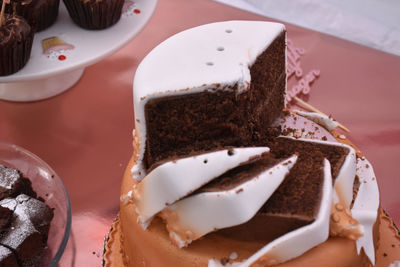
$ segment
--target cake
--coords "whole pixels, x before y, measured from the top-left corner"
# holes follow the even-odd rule
[[[124,0],[63,0],[69,14],[74,23],[83,28],[93,30],[99,30],[107,28],[113,25],[118,22],[121,16]]]
[[[336,124],[330,117],[312,113],[284,111],[284,99],[286,87],[285,50],[285,27],[278,23],[246,21],[229,21],[200,26],[174,35],[152,50],[138,67],[134,81],[134,109],[135,113],[134,152],[122,181],[120,212],[112,227],[105,247],[104,266],[388,266],[400,261],[400,237],[393,223],[379,206],[379,192],[372,166],[351,142],[342,139],[333,128]]]
[[[58,16],[59,6],[60,0],[24,0],[22,1],[18,1],[12,2],[13,4],[8,6],[7,11],[11,13],[15,12],[15,14],[24,18],[25,18],[30,25],[36,32],[44,30],[48,28],[54,24]],[[0,0],[1,4],[2,0]]]
[[[268,126],[280,113],[284,106],[284,95],[286,80],[285,57],[285,30],[283,25],[276,23],[234,21],[204,25],[179,33],[166,40],[149,53],[138,67],[134,82],[135,132],[139,140],[137,174],[142,177],[153,164],[173,157],[186,155],[191,152],[211,150],[221,147],[234,146],[246,146],[250,144],[262,144],[268,131]],[[204,131],[205,127],[212,130]]]
[[[46,247],[50,225],[53,216],[53,210],[40,199],[32,189],[30,181],[26,178],[17,170],[0,165],[0,262],[0,266],[36,266],[41,265],[41,258]]]
[[[30,57],[34,33],[34,31],[24,18],[6,13],[1,20],[0,27],[0,76],[10,75],[18,71],[25,66]]]

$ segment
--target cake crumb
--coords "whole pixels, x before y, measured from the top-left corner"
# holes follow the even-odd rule
[[[238,255],[236,252],[232,252],[230,256],[228,257],[232,260],[233,260],[237,259]]]
[[[220,261],[222,265],[225,265],[229,263],[229,259],[225,257],[223,257]]]

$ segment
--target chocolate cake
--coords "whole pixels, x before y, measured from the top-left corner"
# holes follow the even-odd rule
[[[169,38],[150,52],[138,67],[134,82],[135,116],[136,134],[139,141],[138,170],[143,174],[156,162],[186,155],[194,151],[210,151],[226,147],[240,147],[262,145],[268,135],[269,126],[279,115],[284,106],[284,96],[286,87],[285,50],[285,29],[280,23],[231,21],[204,25],[180,33]],[[191,50],[195,47],[199,48],[195,53]]]
[[[27,178],[23,177],[23,175],[17,170],[0,165],[0,199],[9,198],[15,198],[20,194],[24,194],[36,198],[36,194],[33,190],[31,185],[31,181]]]
[[[53,217],[53,210],[42,201],[36,197],[36,193],[32,189],[30,181],[24,177],[17,170],[0,165],[0,183],[1,187],[0,214],[0,266],[36,266],[40,265],[42,255],[46,246],[50,224]]]
[[[283,112],[286,80],[285,75],[284,28],[281,24],[247,21],[230,21],[199,26],[174,35],[152,50],[139,65],[134,79],[134,106],[135,110],[134,152],[122,182],[120,212],[106,245],[105,266],[232,266],[336,266],[381,266],[384,261],[379,251],[382,242],[388,244],[390,228],[381,226],[382,217],[379,202],[379,192],[374,172],[365,158],[357,155],[353,145],[341,143],[325,124],[333,121],[327,116],[315,123],[297,114],[290,120],[291,112]],[[316,131],[306,139],[277,136],[277,130],[272,130],[272,125],[283,128],[280,134],[290,134],[289,127],[301,136],[306,125]],[[390,263],[399,259],[391,256]]]
[[[285,159],[277,159],[267,152],[260,157],[255,158],[225,173],[186,197],[166,207],[159,215],[164,219],[172,240],[177,246],[181,247],[189,245],[192,241],[201,237],[208,233],[246,222],[252,218],[285,178],[297,160],[297,155],[293,155]]]
[[[284,105],[284,83],[286,78],[284,61],[285,51],[285,35],[283,31],[258,58],[250,68],[250,74],[252,78],[250,86],[245,92],[239,93],[238,83],[228,86],[204,92],[175,96],[163,97],[150,100],[145,107],[145,113],[147,132],[147,139],[145,157],[145,161],[147,168],[158,161],[173,157],[186,155],[192,151],[209,151],[220,147],[239,146],[247,146],[261,143],[261,138],[265,136],[271,123],[278,117]]]
[[[282,160],[275,158],[272,154],[268,153],[261,156],[261,157],[246,163],[229,171],[214,179],[210,182],[197,190],[190,195],[199,194],[205,192],[221,192],[232,189],[252,179],[257,176],[264,171],[269,169],[273,166],[277,164]]]
[[[300,141],[288,138],[277,138],[273,141],[268,143],[272,153],[279,158],[286,157],[294,153],[298,153],[299,157],[297,162],[281,185],[261,209],[259,212],[265,216],[278,217],[286,220],[302,221],[296,225],[305,225],[314,221],[317,213],[321,196],[321,189],[323,177],[322,169],[324,158],[329,160],[332,170],[332,178],[335,180],[340,171],[346,156],[350,153],[349,149],[345,147],[312,142]]]
[[[256,216],[249,222],[245,225],[238,226],[222,230],[221,233],[225,235],[234,236],[241,240],[259,240],[270,241],[289,232],[314,222],[318,214],[322,193],[323,171],[324,159],[327,159],[330,163],[332,171],[332,187],[337,178],[345,160],[350,152],[350,148],[340,145],[336,145],[327,143],[313,142],[309,140],[297,140],[292,138],[278,137],[268,142],[272,155],[278,159],[285,158],[295,153],[299,155],[295,164],[281,184],[267,201],[260,209]]]
[[[20,266],[16,257],[13,251],[9,248],[5,246],[0,244],[0,266],[14,267],[18,267]]]
[[[0,76],[10,75],[16,72],[25,66],[30,57],[34,33],[34,31],[31,26],[27,23],[25,19],[19,16],[9,14],[5,14],[5,15],[0,26]]]

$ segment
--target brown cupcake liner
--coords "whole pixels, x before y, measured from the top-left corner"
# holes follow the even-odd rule
[[[113,25],[118,22],[121,16],[124,0],[94,0],[90,1],[84,0],[63,0],[67,8],[69,14],[73,21],[79,26],[86,29],[97,30],[107,28]]]
[[[20,42],[16,41],[6,45],[0,47],[0,76],[4,76],[12,74],[18,71],[24,67],[28,61],[30,57],[33,40],[33,30],[31,33],[24,41]]]
[[[53,1],[48,1],[48,3],[42,5],[30,15],[27,19],[30,24],[34,27],[35,31],[38,32],[44,30],[53,25],[57,18],[58,17],[59,7],[60,0],[51,0]]]

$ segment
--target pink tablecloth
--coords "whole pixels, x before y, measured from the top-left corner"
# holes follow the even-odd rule
[[[72,236],[60,266],[100,266],[103,240],[118,210],[120,183],[123,172],[132,152],[133,109],[132,104],[132,82],[134,73],[141,59],[156,45],[171,35],[187,28],[211,22],[236,19],[255,20],[268,20],[263,17],[218,4],[209,0],[160,0],[154,16],[146,28],[133,40],[121,50],[99,63],[87,68],[80,82],[70,90],[54,98],[33,103],[22,103],[0,102],[0,139],[24,147],[42,158],[53,167],[63,180],[71,197],[73,213]],[[302,68],[306,72],[312,69],[321,69],[321,77],[313,84],[309,102],[328,114],[332,114],[337,120],[351,129],[351,133],[346,135],[354,141],[373,164],[380,185],[382,205],[396,222],[400,224],[400,206],[398,161],[400,157],[400,111],[398,102],[400,98],[400,58],[295,26],[287,25],[288,36],[296,46],[304,48],[306,53],[301,60]]]

